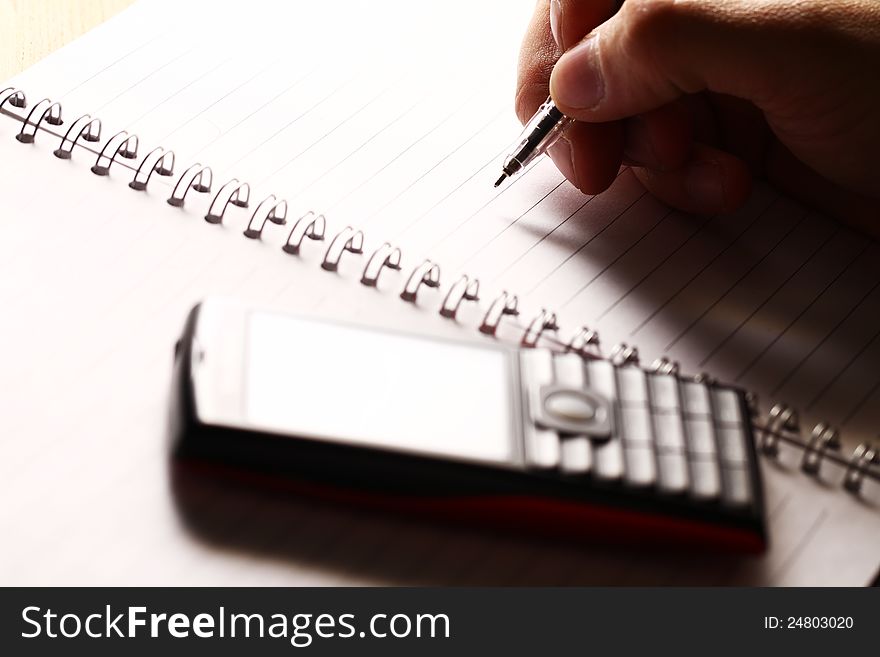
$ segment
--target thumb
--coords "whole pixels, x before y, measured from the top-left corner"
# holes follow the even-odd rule
[[[628,0],[619,13],[597,28],[560,58],[553,71],[550,82],[551,96],[564,113],[578,120],[593,122],[612,121],[643,113],[664,105],[685,94],[708,90],[744,98],[760,106],[769,103],[788,78],[803,46],[784,47],[783,34],[790,33],[791,16],[785,16],[783,3],[758,3],[748,0],[727,0],[723,2],[707,2],[703,0]]]

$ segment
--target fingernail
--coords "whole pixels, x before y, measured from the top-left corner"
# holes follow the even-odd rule
[[[719,208],[724,206],[725,196],[722,177],[720,168],[715,162],[700,162],[688,167],[684,182],[686,192],[694,201],[703,206]]]
[[[644,166],[653,168],[657,168],[659,164],[647,125],[641,117],[637,116],[628,120],[626,124],[626,132],[624,148],[624,153],[627,158]]]
[[[598,34],[592,33],[563,55],[554,69],[551,78],[551,94],[556,102],[569,107],[579,109],[591,109],[600,103],[606,93],[598,53]]]
[[[549,19],[551,32],[558,48],[563,51],[564,51],[561,28],[562,14],[562,8],[560,0],[551,0],[549,10]]]
[[[548,151],[550,157],[561,173],[570,181],[576,185],[576,174],[573,159],[573,154],[570,142],[562,136]]]

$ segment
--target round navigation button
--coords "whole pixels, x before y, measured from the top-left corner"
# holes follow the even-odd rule
[[[561,390],[551,393],[544,399],[544,407],[546,412],[562,420],[570,422],[588,422],[595,418],[597,409],[593,402],[577,392]]]

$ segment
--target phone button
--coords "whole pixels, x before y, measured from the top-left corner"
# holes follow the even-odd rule
[[[691,478],[691,492],[693,496],[702,499],[711,499],[718,498],[721,493],[721,485],[720,470],[718,462],[714,458],[703,455],[695,454],[690,454]]]
[[[601,479],[612,480],[622,477],[624,470],[624,460],[622,443],[619,438],[613,438],[605,443],[596,445],[594,447],[595,475]]]
[[[625,467],[625,479],[627,483],[633,486],[649,486],[654,484],[656,479],[656,470],[653,451],[649,445],[636,445],[634,446],[626,445],[624,449]]]
[[[562,390],[549,394],[544,401],[544,410],[549,414],[555,416],[561,420],[577,423],[592,421],[596,415],[597,408],[591,401],[581,394],[573,391]]]
[[[683,450],[671,450],[667,451],[660,451],[657,455],[658,476],[660,489],[669,493],[682,493],[687,490],[689,483],[688,467],[686,455]]]
[[[570,436],[562,439],[561,444],[561,459],[560,468],[563,473],[571,475],[582,474],[586,474],[591,470],[592,462],[592,453],[590,441],[586,436]]]
[[[539,392],[540,413],[535,416],[535,422],[542,427],[555,430],[562,434],[577,435],[586,435],[595,440],[602,441],[609,439],[613,433],[611,408],[609,402],[592,391],[553,384],[542,386]]]
[[[529,462],[532,466],[543,469],[553,469],[558,467],[560,459],[560,444],[559,437],[555,431],[533,427],[531,429],[531,436],[528,441],[527,456]]]

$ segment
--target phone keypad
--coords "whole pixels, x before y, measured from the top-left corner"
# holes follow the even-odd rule
[[[749,464],[751,430],[744,413],[743,392],[701,380],[685,379],[673,373],[649,372],[630,362],[618,365],[606,360],[585,360],[576,354],[556,354],[548,350],[532,349],[521,352],[527,400],[526,460],[530,467],[558,471],[567,476],[589,476],[601,481],[643,489],[655,489],[665,494],[690,497],[700,501],[716,501],[729,507],[744,507],[754,502],[757,483]],[[599,395],[613,416],[611,435],[597,435],[586,429],[582,432],[562,431],[547,419],[554,411],[562,416],[564,404],[549,404],[548,388],[553,396],[581,390]],[[586,406],[567,416],[576,419],[590,416],[590,408]]]

